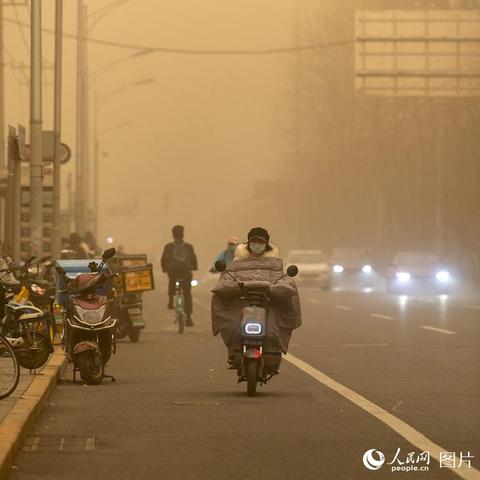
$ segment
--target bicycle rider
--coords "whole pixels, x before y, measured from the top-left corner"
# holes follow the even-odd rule
[[[168,291],[169,301],[167,307],[169,309],[174,309],[173,298],[175,294],[176,282],[179,281],[185,298],[186,327],[194,325],[191,317],[193,313],[192,297],[191,290],[191,282],[193,278],[192,271],[198,270],[197,259],[192,244],[184,242],[184,226],[177,225],[172,228],[172,233],[174,241],[165,245],[161,260],[162,271],[168,274],[169,282]]]

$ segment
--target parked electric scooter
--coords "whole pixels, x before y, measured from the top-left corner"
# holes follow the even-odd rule
[[[107,271],[102,271],[106,265],[106,261],[116,255],[115,247],[103,252],[100,265],[93,261],[88,265],[92,273],[81,273],[73,279],[68,278],[64,269],[56,266],[57,273],[63,276],[66,284],[66,290],[70,295],[68,306],[64,319],[64,332],[62,343],[69,359],[74,365],[74,382],[75,380],[75,371],[79,371],[82,379],[88,384],[94,385],[102,382],[103,378],[109,378],[114,381],[114,377],[105,375],[105,366],[113,353],[115,353],[115,338],[114,334],[116,322],[110,315],[108,300],[106,295],[97,293],[113,275],[107,267]]]
[[[241,313],[240,329],[241,347],[241,360],[237,371],[238,375],[238,382],[247,381],[247,396],[255,396],[257,384],[265,384],[279,372],[267,369],[265,363],[266,357],[281,356],[276,362],[280,363],[282,352],[268,352],[263,350],[267,334],[267,327],[270,299],[270,288],[272,284],[266,281],[259,281],[248,284],[238,282],[240,289],[240,297],[246,304]],[[285,276],[294,277],[298,274],[298,268],[294,265],[290,265]],[[220,272],[226,272],[226,263],[220,260],[215,263],[216,270]]]

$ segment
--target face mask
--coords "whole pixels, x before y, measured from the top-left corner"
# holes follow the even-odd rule
[[[250,243],[250,249],[252,253],[256,255],[260,255],[264,252],[266,248],[266,244],[262,243]]]
[[[227,249],[231,252],[235,252],[236,248],[236,245],[234,244],[228,244],[228,245]]]

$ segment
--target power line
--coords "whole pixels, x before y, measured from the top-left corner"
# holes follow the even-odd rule
[[[174,48],[155,46],[150,46],[117,42],[89,37],[86,38],[88,42],[100,45],[131,50],[143,51],[148,50],[154,52],[187,55],[219,56],[223,55],[236,56],[257,56],[300,52],[305,51],[312,51],[349,45],[353,45],[353,39],[326,43],[289,47],[258,49],[218,50],[214,49],[209,49],[205,50],[195,49]],[[4,18],[4,22],[15,23],[23,26],[30,27],[28,23],[9,18]],[[75,34],[64,33],[64,37],[72,39],[78,38]],[[54,34],[54,30],[43,28],[43,31],[50,34]]]

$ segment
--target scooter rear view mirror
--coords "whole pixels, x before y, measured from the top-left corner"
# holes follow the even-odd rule
[[[225,262],[223,260],[219,260],[215,262],[215,269],[219,272],[223,272],[225,271],[227,267]]]
[[[298,267],[295,265],[290,265],[287,269],[287,274],[288,276],[293,278],[293,277],[297,276],[297,275],[299,271]]]
[[[116,249],[114,248],[109,248],[102,253],[102,258],[104,261],[108,260],[113,257],[116,253]]]

